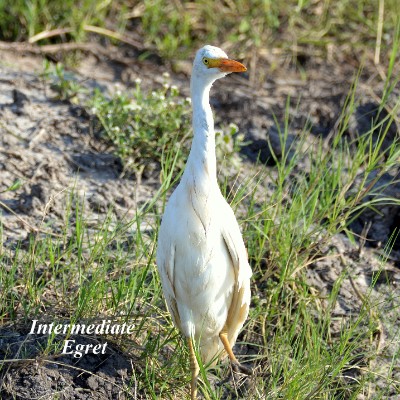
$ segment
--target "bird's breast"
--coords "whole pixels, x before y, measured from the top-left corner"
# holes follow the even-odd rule
[[[199,273],[213,260],[219,260],[217,261],[227,263],[227,253],[226,246],[223,245],[222,233],[223,221],[226,210],[224,206],[225,201],[222,196],[218,186],[213,184],[206,180],[197,177],[185,182],[181,182],[171,198],[165,214],[169,216],[168,218],[175,218],[175,229],[168,232],[171,234],[170,240],[173,242],[177,252],[176,258],[182,268],[190,268],[192,273]],[[172,225],[174,221],[169,221],[167,224]]]
[[[180,327],[185,334],[190,335],[194,331],[201,333],[204,326],[207,326],[207,336],[218,334],[226,321],[228,307],[230,303],[235,282],[234,270],[231,258],[222,234],[224,220],[227,216],[227,205],[220,192],[209,186],[201,184],[197,181],[190,185],[180,184],[171,197],[166,209],[162,223],[160,235],[174,250],[174,263],[172,283],[180,317]]]

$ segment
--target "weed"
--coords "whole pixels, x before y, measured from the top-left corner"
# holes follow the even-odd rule
[[[125,171],[141,174],[149,169],[159,165],[161,161],[160,157],[163,153],[173,151],[174,148],[185,146],[191,131],[190,124],[190,110],[188,101],[180,99],[177,87],[166,84],[160,89],[145,94],[142,90],[140,83],[138,82],[134,91],[130,93],[116,92],[110,99],[97,90],[90,102],[92,112],[97,116],[104,130],[104,134],[113,144],[116,150],[116,154],[123,160]],[[183,168],[184,156],[176,161],[179,168]]]
[[[63,101],[68,101],[72,103],[78,103],[78,94],[86,92],[85,88],[80,84],[73,73],[66,71],[62,63],[53,64],[46,60],[44,62],[43,72],[41,76],[50,83],[51,87],[57,94],[57,99]]]

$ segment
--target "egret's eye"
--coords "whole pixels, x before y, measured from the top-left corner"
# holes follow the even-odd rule
[[[203,59],[203,63],[207,66],[209,66],[209,59],[205,57]]]

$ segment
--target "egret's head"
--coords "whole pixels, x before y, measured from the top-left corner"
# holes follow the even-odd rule
[[[247,70],[244,65],[236,61],[229,59],[224,51],[217,47],[206,45],[197,52],[194,62],[193,67],[192,75],[199,79],[212,82],[217,79],[221,78],[232,72],[243,72]]]

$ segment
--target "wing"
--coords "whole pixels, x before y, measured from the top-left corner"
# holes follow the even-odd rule
[[[251,293],[250,292],[250,280],[252,273],[251,268],[248,262],[248,256],[238,224],[231,208],[229,206],[229,211],[225,217],[226,222],[223,227],[222,234],[224,241],[230,256],[235,275],[235,283],[232,300],[228,313],[226,325],[228,332],[228,339],[232,347],[236,341],[237,336],[247,317],[249,309]]]
[[[157,265],[162,285],[164,296],[171,316],[176,327],[181,331],[181,324],[176,299],[174,286],[175,254],[175,246],[162,233],[160,228],[159,244],[157,250]],[[161,238],[165,240],[160,240]]]

